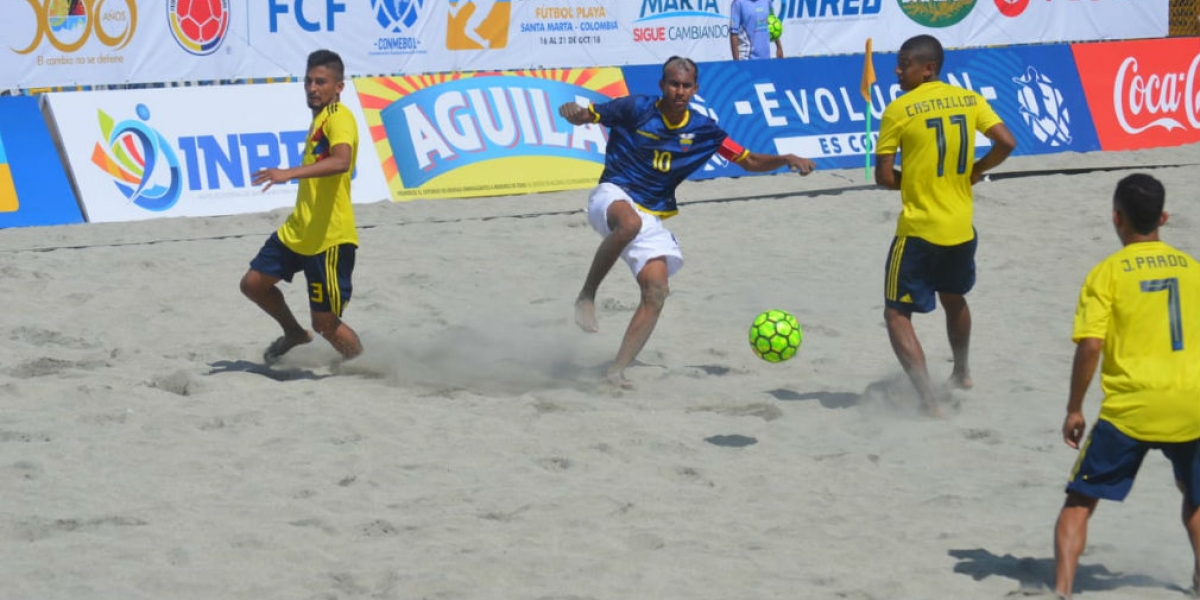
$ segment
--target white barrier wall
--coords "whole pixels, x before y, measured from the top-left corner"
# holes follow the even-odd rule
[[[311,114],[306,105],[302,83],[271,84],[140,90],[53,93],[47,96],[88,221],[126,221],[175,216],[206,216],[258,212],[294,205],[297,186],[293,183],[277,185],[265,192],[251,184],[252,174],[262,168],[300,165]],[[352,82],[348,81],[342,99],[359,121],[359,149],[351,196],[356,202],[380,201],[389,197],[382,173]]]
[[[315,48],[331,48],[344,56],[349,75],[388,75],[462,71],[659,64],[672,55],[686,55],[698,61],[729,60],[729,0],[325,0],[0,0],[0,89],[65,86],[303,76],[304,57]],[[929,32],[953,48],[1052,42],[1163,37],[1168,33],[1169,0],[775,0],[774,5],[786,24],[783,40],[787,56],[813,56],[862,52],[864,40],[872,36],[877,51],[893,51],[910,36]]]

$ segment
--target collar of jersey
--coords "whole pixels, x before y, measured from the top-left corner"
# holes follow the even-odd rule
[[[660,98],[655,104],[656,108],[659,112],[662,120],[666,127],[671,130],[679,129],[687,125],[690,119],[690,110],[686,110],[683,118],[680,123],[673,125],[662,111],[660,107],[662,99]]]

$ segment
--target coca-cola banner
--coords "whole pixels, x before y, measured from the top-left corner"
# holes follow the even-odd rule
[[[1072,47],[1097,133],[1103,150],[1125,150],[1180,145],[1200,141],[1200,38],[1193,37],[1100,44],[1080,44]]]

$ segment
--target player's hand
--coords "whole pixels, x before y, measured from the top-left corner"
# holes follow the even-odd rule
[[[253,174],[252,179],[253,185],[264,185],[262,192],[266,191],[275,184],[287,182],[290,178],[285,175],[283,169],[273,168],[267,168],[259,171]]]
[[[574,102],[563,103],[559,108],[559,114],[569,122],[576,125],[580,125],[592,122],[590,111],[586,108]]]
[[[788,168],[792,171],[797,172],[804,177],[816,169],[815,163],[809,159],[793,155],[787,155]]]
[[[1074,449],[1079,449],[1086,427],[1086,421],[1082,414],[1077,412],[1069,412],[1066,416],[1063,423],[1062,431],[1064,442],[1070,447]]]

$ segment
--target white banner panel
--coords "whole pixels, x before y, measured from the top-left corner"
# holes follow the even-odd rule
[[[224,215],[264,211],[294,205],[296,184],[276,185],[266,192],[251,184],[252,174],[262,168],[300,165],[311,115],[301,83],[270,84],[141,90],[52,93],[47,96],[88,221],[129,221],[163,217]],[[358,119],[360,143],[351,195],[357,203],[386,200],[388,192],[353,85],[348,81],[341,98]]]
[[[1167,35],[1170,0],[775,0],[775,7],[784,23],[783,45],[787,56],[812,56],[863,52],[865,41],[870,36],[875,50],[894,53],[906,39],[919,34],[933,34],[948,48],[962,48],[1042,43],[1163,37]]]
[[[675,54],[703,61],[728,60],[729,0],[336,0],[0,0],[0,89],[303,76],[304,59],[313,49],[330,48],[343,56],[350,76],[376,76],[537,68],[580,68],[656,64]],[[862,52],[865,39],[872,36],[879,51],[895,51],[906,38],[925,32],[938,36],[946,47],[956,48],[1033,43],[1164,37],[1168,32],[1169,0],[774,0],[774,6],[785,22],[783,42],[787,56],[814,56]]]

